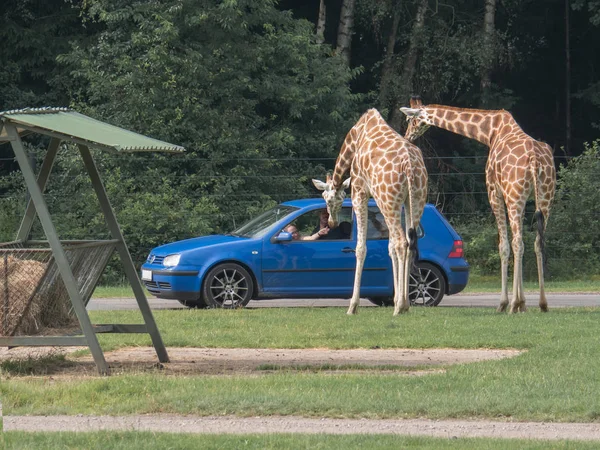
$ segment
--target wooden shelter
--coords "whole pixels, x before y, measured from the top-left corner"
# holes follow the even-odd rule
[[[66,108],[29,108],[18,110],[0,112],[0,144],[10,143],[24,177],[30,198],[14,241],[0,244],[0,281],[4,272],[7,278],[2,286],[0,306],[8,311],[11,292],[8,277],[11,262],[27,260],[24,254],[48,254],[42,270],[38,270],[35,277],[28,280],[32,286],[29,301],[50,296],[57,295],[56,284],[60,284],[72,307],[81,328],[76,334],[58,336],[42,335],[17,336],[12,331],[3,333],[0,322],[0,346],[88,346],[100,373],[108,375],[109,369],[98,341],[96,333],[149,333],[160,362],[168,362],[168,355],[151,311],[144,291],[89,148],[92,147],[113,152],[184,152],[182,147],[147,137],[91,118]],[[60,241],[47,207],[43,194],[60,145],[64,141],[73,142],[77,145],[111,234],[112,240]],[[86,306],[105,266],[115,249],[119,256],[143,317],[144,324],[92,324],[86,310]],[[31,133],[43,134],[51,138],[43,163],[36,177],[20,137]],[[36,214],[48,241],[33,241],[29,239]]]

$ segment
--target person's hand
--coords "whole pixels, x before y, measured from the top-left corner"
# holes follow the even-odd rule
[[[326,227],[321,229],[320,229],[318,233],[319,237],[321,237],[327,235],[330,229],[328,228],[330,227]]]

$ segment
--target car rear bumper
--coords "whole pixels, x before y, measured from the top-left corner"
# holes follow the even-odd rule
[[[448,285],[448,295],[456,294],[464,290],[468,282],[469,275],[469,271],[470,267],[467,265],[458,265],[450,266],[449,280]]]

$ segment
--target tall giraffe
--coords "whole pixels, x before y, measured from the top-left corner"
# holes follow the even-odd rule
[[[410,108],[400,108],[408,116],[409,124],[405,137],[411,142],[421,135],[432,125],[477,140],[490,148],[486,169],[486,182],[489,200],[498,225],[502,283],[501,298],[498,312],[505,311],[508,305],[508,263],[510,255],[506,215],[506,209],[512,234],[512,247],[514,259],[513,296],[510,306],[510,312],[525,311],[525,298],[523,289],[522,260],[524,249],[522,236],[524,212],[527,199],[533,195],[536,207],[537,231],[535,246],[540,292],[539,305],[542,311],[548,310],[544,287],[544,233],[555,191],[556,175],[551,146],[532,138],[523,131],[509,112],[502,110],[489,110],[467,109],[436,105],[424,106],[418,97],[413,97],[410,102]]]
[[[372,195],[384,218],[389,231],[389,254],[392,261],[394,286],[394,316],[409,310],[408,288],[411,264],[417,250],[417,230],[424,208],[427,195],[427,173],[420,149],[406,140],[388,125],[376,109],[369,109],[348,132],[337,159],[332,177],[328,176],[326,182],[313,180],[315,187],[323,192],[329,214],[329,226],[333,228],[338,224],[341,206],[346,195],[344,189],[352,182],[352,203],[357,225],[356,269],[352,299],[347,314],[356,314],[359,303],[361,279],[366,253],[366,245],[368,210],[368,200]],[[407,231],[405,235],[402,225],[401,213],[404,204]],[[350,170],[350,177],[343,182],[343,177]]]

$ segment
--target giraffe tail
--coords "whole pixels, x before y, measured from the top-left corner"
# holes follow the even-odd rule
[[[537,231],[539,238],[539,245],[543,263],[545,267],[546,260],[545,249],[545,221],[543,213],[539,210],[535,211],[535,216],[537,224]]]
[[[409,257],[410,259],[409,264],[412,268],[415,272],[417,269],[415,262],[419,259],[418,252],[418,240],[417,233],[415,228],[409,228],[407,233],[408,239]]]

